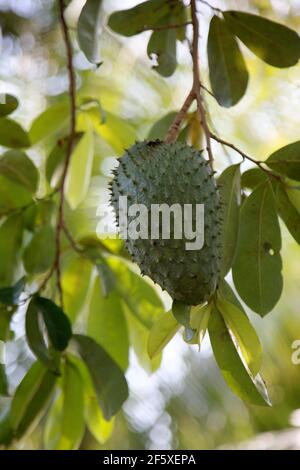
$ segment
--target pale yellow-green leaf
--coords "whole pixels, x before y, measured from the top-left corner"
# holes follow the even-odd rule
[[[82,201],[83,201],[87,194],[90,182],[94,151],[94,143],[93,132],[89,129],[82,138],[72,154],[66,182],[66,198],[71,208],[75,210]]]
[[[151,329],[149,334],[148,341],[148,346],[147,346],[149,357],[153,358],[159,354],[174,336],[180,327],[180,326],[174,317],[171,311],[162,314],[154,324]]]
[[[246,315],[242,312],[234,305],[231,303],[219,298],[217,301],[217,306],[236,341],[243,357],[249,369],[254,377],[259,372],[262,360],[262,348],[256,332]]]

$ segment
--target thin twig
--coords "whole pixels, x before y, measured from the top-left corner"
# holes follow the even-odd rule
[[[205,5],[211,9],[212,10],[219,13],[222,13],[222,10],[221,9],[210,4],[208,1],[204,0],[197,0],[201,3]]]
[[[181,125],[186,116],[187,112],[195,98],[195,93],[193,88],[192,88],[186,98],[184,103],[182,107],[177,114],[166,135],[165,142],[169,143],[173,141],[177,138],[180,128]]]
[[[264,167],[265,163],[259,160],[257,160],[251,157],[243,151],[241,150],[235,145],[221,138],[214,134],[214,133],[210,132],[210,137],[222,145],[224,145],[230,148],[241,155],[244,161],[246,159],[250,161],[259,167],[260,169],[273,178],[279,181],[284,184],[285,184],[281,177]]]
[[[196,4],[196,0],[191,0],[191,11],[193,27],[193,41],[192,48],[193,70],[193,88],[196,94],[197,107],[199,114],[200,120],[205,136],[206,143],[206,147],[208,154],[209,161],[211,166],[213,165],[213,155],[211,146],[210,133],[207,122],[206,117],[206,113],[203,102],[200,85],[201,85],[200,73],[199,64],[199,23],[197,15]]]
[[[149,30],[154,31],[159,31],[171,29],[177,29],[185,27],[192,24],[192,22],[191,21],[187,21],[183,23],[158,25],[159,26],[151,27],[146,27],[138,31],[139,33],[144,32]]]
[[[56,282],[62,308],[63,306],[63,295],[61,281],[61,270],[60,266],[61,262],[61,234],[64,224],[64,203],[65,195],[64,195],[66,179],[75,139],[76,127],[76,90],[75,77],[73,65],[72,48],[68,27],[64,15],[64,0],[58,0],[59,4],[59,12],[62,31],[67,55],[67,65],[69,81],[70,114],[70,129],[65,160],[60,187],[60,196],[57,219],[55,240],[56,248],[55,260],[51,269],[43,283],[41,289],[45,287],[46,284],[54,272],[56,272]]]

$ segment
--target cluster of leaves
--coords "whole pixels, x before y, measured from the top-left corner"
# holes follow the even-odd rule
[[[28,133],[10,116],[16,109],[19,101],[7,94],[0,106],[0,145],[6,149],[0,157],[0,341],[12,341],[11,321],[20,304],[26,305],[25,324],[27,343],[36,359],[9,400],[0,423],[0,443],[7,445],[31,432],[47,412],[44,436],[44,447],[52,449],[73,449],[80,445],[86,426],[101,444],[108,438],[113,428],[113,417],[129,394],[124,374],[128,366],[129,347],[134,349],[143,367],[150,371],[159,366],[161,351],[180,328],[184,329],[183,337],[186,342],[200,345],[207,329],[217,362],[229,386],[244,400],[259,405],[270,402],[260,372],[261,346],[242,305],[228,284],[222,281],[215,297],[209,304],[190,308],[174,302],[172,311],[165,313],[160,299],[153,287],[138,275],[119,244],[86,237],[73,242],[65,235],[61,243],[62,264],[61,271],[64,308],[59,307],[54,276],[50,277],[47,285],[42,285],[55,263],[58,195],[67,148],[70,113],[69,101],[63,96],[35,119]],[[296,241],[300,244],[300,221],[297,183],[300,179],[300,143],[296,142],[277,151],[266,160],[268,172],[256,167],[241,174],[240,164],[228,167],[219,178],[224,208],[222,278],[232,269],[235,286],[241,299],[254,311],[263,316],[274,308],[282,292],[279,215]],[[236,36],[257,55],[271,65],[285,67],[295,64],[300,57],[298,35],[287,28],[259,17],[239,12],[224,12],[224,20],[216,15],[211,22],[208,43],[209,68],[213,92],[221,106],[231,106],[240,99],[246,90],[248,74],[236,40]],[[107,145],[118,156],[136,139],[135,129],[120,117],[102,109],[100,103],[79,90],[77,95],[76,136],[65,188],[66,217],[69,222],[85,199],[93,176],[99,143]],[[157,57],[156,71],[166,77],[174,72],[176,65],[176,40],[184,39],[189,10],[178,0],[164,2],[149,0],[129,10],[113,13],[107,21],[111,29],[127,37],[148,30],[152,30],[147,53]],[[80,47],[92,63],[100,64],[99,46],[101,1],[87,0],[78,21],[78,40]],[[198,146],[201,135],[194,127],[194,117],[191,113],[179,138]],[[174,117],[172,112],[154,125],[149,134],[149,138],[162,138]],[[10,390],[4,366],[0,364],[0,394],[9,396]],[[30,152],[44,150],[47,155],[42,167],[38,167]]]

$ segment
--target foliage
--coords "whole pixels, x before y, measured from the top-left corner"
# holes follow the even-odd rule
[[[271,404],[266,385],[261,375],[262,347],[259,338],[246,313],[247,307],[263,318],[275,308],[283,292],[281,219],[296,242],[300,244],[299,182],[300,178],[300,143],[295,141],[276,150],[264,161],[256,160],[216,134],[208,118],[204,93],[209,92],[221,107],[230,108],[240,103],[246,93],[252,72],[246,47],[268,66],[286,68],[295,65],[300,57],[300,39],[297,33],[286,26],[258,15],[241,11],[223,11],[212,7],[207,43],[208,72],[211,92],[198,75],[197,40],[193,39],[193,86],[187,108],[167,112],[154,122],[139,126],[112,104],[116,97],[101,81],[102,59],[102,35],[107,34],[117,41],[150,31],[146,61],[142,65],[141,80],[147,81],[150,73],[149,58],[155,73],[171,80],[177,68],[178,51],[196,30],[195,11],[180,0],[148,0],[130,9],[112,12],[107,20],[104,15],[105,1],[87,0],[79,13],[75,31],[69,26],[63,0],[56,2],[52,28],[56,35],[62,26],[63,38],[59,35],[59,46],[65,45],[69,88],[47,103],[46,108],[27,126],[19,122],[19,99],[8,92],[1,96],[0,107],[0,302],[0,340],[17,344],[11,329],[15,315],[25,309],[26,343],[31,352],[31,360],[23,377],[14,390],[4,366],[0,366],[0,392],[7,404],[0,423],[0,444],[9,447],[29,435],[43,422],[43,447],[50,449],[76,449],[82,444],[86,427],[100,444],[106,442],[113,430],[116,415],[128,397],[128,385],[125,377],[132,348],[145,370],[152,372],[159,367],[162,352],[179,330],[186,344],[202,346],[207,331],[216,361],[226,382],[236,395],[246,402],[262,406]],[[96,236],[96,228],[88,213],[90,193],[100,183],[107,187],[107,178],[102,165],[106,157],[122,156],[124,149],[143,137],[164,139],[171,129],[171,136],[197,147],[206,147],[211,166],[213,153],[211,141],[221,144],[243,158],[242,163],[228,165],[217,179],[223,207],[221,276],[217,290],[204,304],[191,307],[175,301],[168,312],[151,280],[142,278],[119,240],[102,240]],[[78,69],[73,59],[77,44],[91,65],[89,72]],[[234,291],[225,280],[228,273],[233,275]],[[99,84],[91,86],[95,76],[100,77]],[[188,111],[195,99],[197,111]],[[245,159],[252,164],[251,168],[243,166]],[[154,76],[157,89],[162,83]],[[110,32],[103,33],[105,23]],[[136,106],[142,107],[138,96]]]

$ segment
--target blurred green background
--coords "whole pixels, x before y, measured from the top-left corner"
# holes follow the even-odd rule
[[[108,440],[101,446],[87,431],[81,445],[81,449],[214,449],[219,447],[264,448],[300,448],[300,366],[292,363],[292,342],[300,339],[300,250],[283,226],[284,294],[273,312],[263,319],[249,312],[249,316],[257,330],[264,348],[263,375],[269,388],[273,407],[265,409],[246,405],[229,391],[214,362],[207,337],[199,354],[196,346],[187,346],[178,334],[165,349],[160,367],[152,373],[142,368],[144,349],[139,357],[131,350],[129,368],[126,374],[130,389],[130,396],[116,420],[112,434],[109,427],[105,430]],[[100,125],[96,141],[92,177],[87,196],[77,209],[67,214],[69,224],[75,237],[87,236],[95,233],[98,221],[97,210],[99,203],[107,201],[107,183],[116,158],[132,142],[146,137],[153,124],[170,111],[175,111],[180,107],[191,84],[191,62],[186,42],[178,45],[178,67],[172,78],[164,79],[151,69],[151,62],[146,53],[148,32],[126,39],[111,33],[105,25],[107,16],[111,11],[136,5],[135,1],[108,0],[104,2],[101,46],[102,65],[97,69],[89,64],[77,46],[74,38],[78,96],[90,96],[99,101],[99,122],[103,111],[105,123]],[[65,63],[65,53],[58,24],[55,2],[50,0],[0,0],[1,48],[0,91],[15,94],[21,102],[15,117],[28,129],[32,121],[48,104],[63,103],[68,85]],[[230,109],[220,108],[209,94],[205,95],[211,123],[222,137],[232,142],[254,157],[262,160],[279,147],[299,139],[300,73],[299,65],[289,69],[275,69],[254,58],[250,51],[243,48],[251,77],[247,93],[238,105]],[[225,1],[214,0],[213,4],[221,8],[258,12],[292,27],[300,32],[300,0]],[[7,345],[8,371],[12,386],[17,384],[32,360],[24,340],[24,313],[22,309],[14,316],[13,325],[16,340]],[[208,84],[205,47],[211,10],[199,2],[201,35],[200,46],[203,81]],[[219,172],[230,162],[240,161],[240,157],[215,144],[216,168]],[[13,448],[36,449],[41,447],[43,423],[31,435]],[[41,166],[56,137],[54,132],[53,139],[31,151],[30,156]],[[75,28],[83,0],[72,0],[67,9],[68,24]],[[75,289],[74,280],[65,278],[65,288]],[[163,299],[167,309],[171,300],[164,294]],[[5,406],[5,399],[0,399],[0,410]],[[54,118],[50,117],[45,126],[49,126]]]

